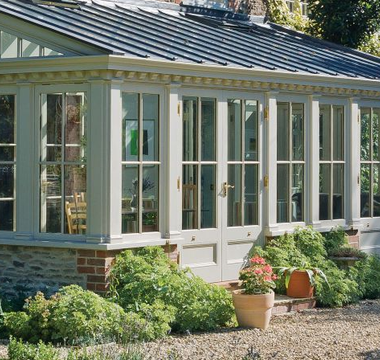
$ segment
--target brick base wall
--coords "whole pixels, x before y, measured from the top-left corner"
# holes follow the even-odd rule
[[[48,295],[55,293],[60,287],[72,284],[76,284],[86,289],[94,291],[101,294],[105,294],[108,290],[109,282],[108,280],[111,267],[116,255],[122,251],[79,250],[69,249],[48,248],[17,246],[0,246],[0,298],[4,297],[11,298],[24,298],[34,295],[37,291],[41,291]],[[178,254],[176,245],[164,246],[164,250],[172,261],[177,261]]]

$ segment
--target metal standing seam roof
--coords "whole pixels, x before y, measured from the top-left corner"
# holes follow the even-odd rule
[[[28,0],[0,0],[0,12],[95,46],[110,54],[123,54],[130,57],[143,58],[208,65],[218,65],[222,67],[247,68],[278,71],[292,73],[315,74],[354,78],[380,79],[380,59],[345,47],[318,40],[273,24],[265,24],[261,25],[247,22],[229,22],[219,21],[199,15],[186,13],[183,9],[148,8],[115,1],[90,0],[80,3],[80,8],[67,8],[36,4]]]

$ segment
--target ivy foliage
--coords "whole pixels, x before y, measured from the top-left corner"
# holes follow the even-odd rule
[[[111,272],[111,297],[127,311],[135,312],[150,322],[150,312],[145,310],[159,307],[162,320],[167,313],[166,326],[174,331],[212,330],[230,322],[234,312],[231,297],[224,288],[207,283],[199,277],[193,275],[190,271],[179,269],[177,265],[170,260],[160,247],[149,247],[141,249],[125,251],[116,257],[116,261]],[[160,324],[164,326],[165,320]]]

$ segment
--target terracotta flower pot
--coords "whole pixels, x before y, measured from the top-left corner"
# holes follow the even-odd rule
[[[309,277],[306,271],[295,270],[291,275],[289,285],[287,289],[287,296],[297,298],[308,298],[313,297],[314,289],[310,283]]]
[[[269,325],[270,320],[272,312],[272,308],[274,305],[274,292],[266,294],[254,295],[248,294],[244,294],[242,290],[236,290],[232,292],[233,301],[238,322],[240,327],[250,327],[263,329],[265,330]]]

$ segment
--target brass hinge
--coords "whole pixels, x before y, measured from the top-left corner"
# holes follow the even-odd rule
[[[269,187],[269,176],[265,175],[267,176],[264,176],[264,187],[267,188]]]
[[[177,107],[177,111],[178,115],[180,115],[180,111],[181,107],[180,106],[180,102],[179,101]]]
[[[179,192],[181,184],[180,177],[178,177],[177,180],[177,189]]]
[[[360,177],[358,174],[357,179],[357,184],[360,185]]]
[[[269,106],[266,106],[264,109],[264,118],[267,122],[269,119]]]
[[[359,124],[360,122],[360,112],[358,115],[358,119],[357,120]]]

